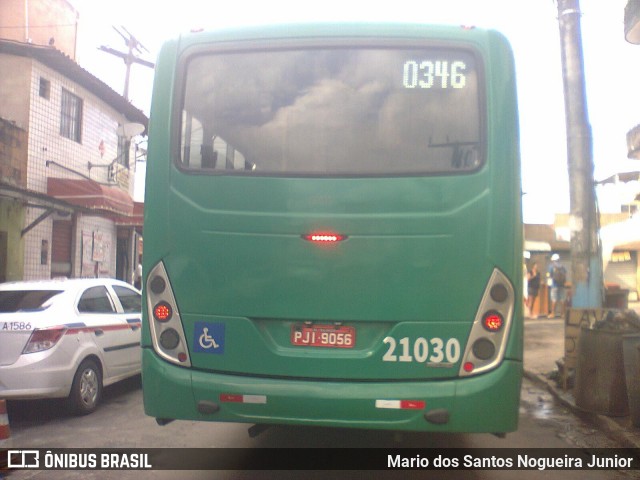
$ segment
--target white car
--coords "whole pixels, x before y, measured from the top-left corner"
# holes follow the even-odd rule
[[[103,387],[141,372],[140,330],[141,324],[141,296],[139,291],[128,284],[118,280],[101,278],[14,282],[0,284],[0,399],[67,398],[77,414],[88,414],[95,410],[101,398]]]

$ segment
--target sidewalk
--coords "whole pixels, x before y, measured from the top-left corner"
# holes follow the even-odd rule
[[[549,378],[551,373],[557,370],[556,361],[564,358],[564,341],[565,327],[563,318],[550,319],[544,318],[532,319],[526,318],[524,324],[524,366],[525,376],[537,384],[545,388],[560,402],[567,408],[592,421],[598,429],[609,432],[622,446],[630,448],[640,448],[640,428],[632,426],[630,417],[613,417],[592,413],[585,412],[576,406],[572,389],[564,390]],[[630,304],[630,308],[639,311],[640,304]]]

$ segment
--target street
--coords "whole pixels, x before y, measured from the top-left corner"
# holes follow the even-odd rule
[[[106,389],[104,402],[95,414],[83,417],[70,416],[59,401],[36,401],[8,402],[13,446],[17,448],[112,448],[133,447],[266,448],[344,448],[351,447],[391,449],[406,448],[616,448],[616,443],[554,402],[552,396],[526,379],[522,386],[520,429],[503,439],[487,434],[425,434],[318,428],[271,427],[255,438],[250,438],[246,431],[249,425],[176,421],[160,428],[152,418],[144,416],[139,376]],[[209,478],[224,479],[247,478],[323,478],[337,476],[341,478],[432,478],[433,472],[416,470],[389,472],[375,471],[265,472],[247,471],[181,472],[179,478]],[[176,478],[176,471],[141,472],[137,471],[21,471],[10,475],[11,479],[43,479],[92,478],[96,479],[137,478]],[[438,478],[512,479],[515,471],[504,470],[438,471]],[[618,479],[637,478],[634,472],[586,470],[560,472],[562,479]],[[516,472],[520,479],[549,478],[554,472],[523,470]]]

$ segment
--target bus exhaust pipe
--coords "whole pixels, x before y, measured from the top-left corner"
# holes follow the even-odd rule
[[[175,419],[160,418],[156,418],[156,423],[160,426],[164,426],[174,421]]]
[[[248,428],[248,433],[250,438],[255,438],[258,436],[270,427],[270,425],[266,424],[257,424]]]

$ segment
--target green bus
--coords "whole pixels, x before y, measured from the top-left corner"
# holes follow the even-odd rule
[[[144,226],[143,389],[145,412],[162,424],[174,419],[444,432],[510,432],[517,428],[523,352],[522,293],[522,238],[518,122],[513,54],[506,39],[495,31],[472,28],[417,25],[345,24],[284,26],[192,33],[166,43],[158,56],[150,119]]]

